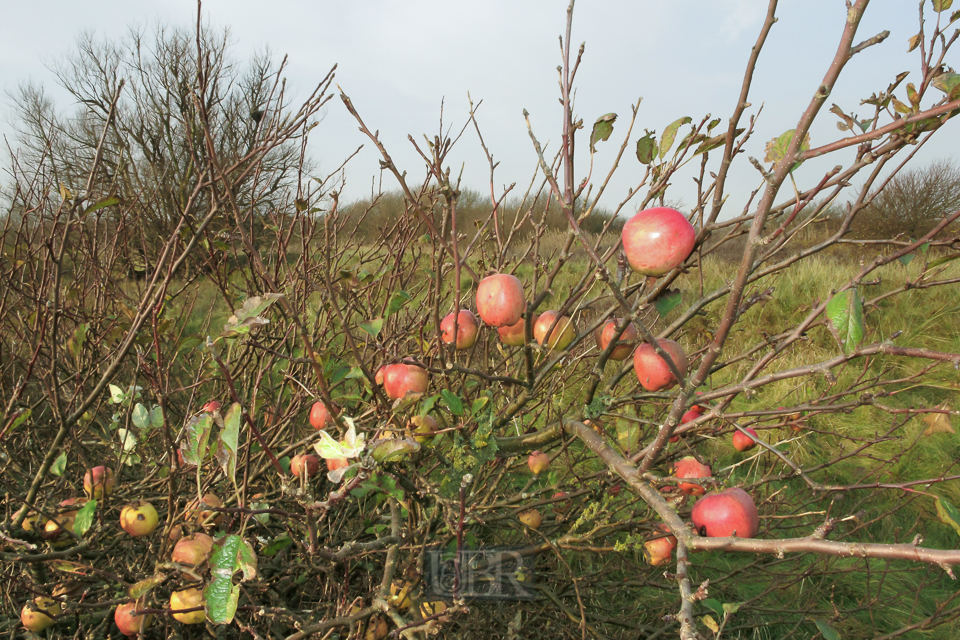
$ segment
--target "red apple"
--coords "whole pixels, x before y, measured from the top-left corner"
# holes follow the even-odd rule
[[[111,468],[103,466],[97,466],[87,471],[84,476],[83,484],[84,490],[87,496],[98,500],[110,494],[115,487],[116,483],[114,471]]]
[[[185,516],[188,520],[192,520],[203,526],[213,526],[222,522],[224,518],[224,514],[208,507],[220,508],[223,507],[223,503],[214,493],[207,493],[202,496],[202,503],[198,504],[197,500],[193,500],[187,507]]]
[[[383,385],[384,379],[384,371],[387,365],[385,365],[378,368],[375,374],[375,381],[377,385]]]
[[[514,276],[506,274],[495,274],[485,278],[479,283],[477,293],[477,309],[480,316],[487,325],[494,327],[503,327],[516,324],[521,318],[525,305],[523,286],[520,280]]]
[[[149,624],[151,615],[134,615],[134,611],[138,609],[136,602],[129,602],[116,607],[114,617],[115,623],[121,633],[127,636],[134,636],[139,634],[141,628],[145,628]]]
[[[326,426],[333,423],[333,419],[326,407],[322,401],[317,401],[312,405],[309,417],[309,422],[312,427],[317,430],[321,430]]]
[[[156,529],[159,519],[156,509],[148,502],[142,500],[135,504],[127,505],[121,510],[120,519],[121,527],[129,534],[136,537],[148,535]]]
[[[319,460],[316,455],[308,454],[300,454],[293,456],[290,462],[290,470],[292,475],[298,478],[305,474],[307,478],[315,476],[319,469]]]
[[[627,358],[633,350],[638,334],[635,326],[631,322],[621,335],[617,344],[612,351],[609,357],[611,360],[621,361]],[[610,319],[601,328],[598,342],[600,350],[605,350],[613,339],[620,320],[616,319]]]
[[[671,208],[660,207],[640,211],[624,225],[622,232],[623,248],[631,267],[639,274],[649,276],[661,276],[682,264],[693,250],[696,238],[696,230],[682,213]]]
[[[558,514],[564,513],[569,510],[571,503],[568,492],[560,491],[553,494],[552,499],[555,501],[553,505],[553,511]]]
[[[533,328],[533,333],[536,340],[541,346],[545,346],[552,350],[563,350],[572,342],[576,334],[575,328],[571,319],[566,316],[560,316],[557,311],[550,310],[541,314]],[[546,333],[553,327],[548,338]]]
[[[468,310],[460,310],[458,314],[451,313],[444,317],[440,325],[442,341],[446,344],[450,344],[454,343],[454,326],[456,317],[456,335],[455,346],[456,350],[466,350],[473,346],[476,341],[479,329],[479,326],[473,313]]]
[[[675,463],[673,475],[677,478],[706,478],[712,476],[712,471],[710,467],[701,463],[691,456],[686,456]],[[697,484],[689,483],[680,483],[679,488],[685,495],[701,495],[705,492],[705,488]]]
[[[427,415],[425,416],[414,416],[409,419],[407,426],[413,433],[415,441],[422,444],[432,440],[434,434],[438,429],[438,424],[436,420],[433,416]]]
[[[62,608],[59,602],[50,598],[40,596],[25,604],[21,611],[20,619],[25,628],[35,633],[38,633],[46,629],[55,623],[54,617],[60,614]]]
[[[206,534],[198,532],[189,536],[181,538],[175,545],[171,556],[171,560],[176,563],[194,566],[198,566],[206,562],[210,554],[214,542],[213,538]]]
[[[542,522],[542,515],[535,509],[529,509],[518,514],[518,518],[523,524],[532,529],[538,529]]]
[[[522,317],[517,323],[509,326],[499,327],[497,330],[502,343],[509,346],[523,346],[525,343],[525,321]],[[531,319],[535,326],[540,315],[533,313]]]
[[[549,455],[539,451],[533,451],[528,458],[528,466],[533,474],[538,475],[546,469],[550,461]]]
[[[329,471],[334,471],[348,466],[351,464],[347,458],[326,458],[326,464]]]
[[[731,488],[699,498],[693,509],[691,515],[695,528],[700,535],[710,537],[721,537],[736,536],[742,538],[751,538],[757,535],[759,528],[759,517],[754,501],[748,493],[739,488]]]
[[[211,413],[219,411],[222,405],[218,400],[211,400],[202,407],[202,411]]]
[[[634,353],[634,364],[635,372],[643,388],[652,392],[670,388],[675,385],[677,381],[664,359],[657,353],[652,345],[648,343],[641,343]],[[669,356],[681,374],[685,375],[688,364],[685,352],[679,344],[671,340],[663,339],[658,341],[659,345]]]
[[[737,451],[743,452],[753,448],[756,446],[756,442],[747,435],[739,430],[733,431],[732,440],[732,444]],[[754,438],[758,437],[757,432],[752,428],[747,427],[745,431],[751,434]]]
[[[694,421],[702,415],[703,409],[695,405],[685,412],[681,418],[680,423],[683,424]]]
[[[178,621],[185,624],[199,624],[205,622],[206,618],[205,610],[202,607],[204,603],[203,587],[192,587],[185,589],[172,592],[170,598],[170,609],[174,611],[201,607],[199,610],[182,613],[172,613],[173,617]]]
[[[408,393],[422,393],[426,391],[429,383],[428,372],[420,366],[412,364],[401,363],[386,366],[383,373],[384,389],[388,397],[392,399],[402,398]]]
[[[670,533],[669,528],[664,525],[658,526],[659,537],[655,538],[644,543],[645,555],[648,562],[653,566],[658,566],[666,563],[671,560],[672,554],[677,545],[677,538]]]

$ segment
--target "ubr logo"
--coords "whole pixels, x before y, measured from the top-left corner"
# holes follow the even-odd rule
[[[536,555],[527,549],[491,547],[482,549],[465,549],[460,552],[458,593],[463,599],[484,600],[535,600],[534,571]],[[455,551],[446,551],[439,549],[427,549],[424,561],[424,573],[428,597],[453,598],[458,570]]]

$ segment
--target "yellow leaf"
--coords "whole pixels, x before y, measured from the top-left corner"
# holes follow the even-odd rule
[[[925,437],[937,433],[948,433],[952,434],[956,432],[950,421],[949,414],[945,413],[926,413],[922,419],[928,426],[924,433]],[[949,411],[950,409],[948,405],[944,404],[936,408]]]
[[[719,627],[715,621],[712,617],[708,615],[701,616],[701,622],[707,627],[715,634],[719,632]]]

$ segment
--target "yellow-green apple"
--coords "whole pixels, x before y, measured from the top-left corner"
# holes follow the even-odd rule
[[[521,318],[518,322],[512,325],[501,327],[497,329],[501,342],[505,345],[510,346],[524,346],[526,336],[525,331],[525,319]],[[531,318],[533,324],[535,325],[539,317],[535,312]]]
[[[319,460],[316,455],[308,454],[297,454],[290,460],[290,471],[292,475],[298,478],[305,475],[308,478],[312,477],[317,474],[319,467]]]
[[[415,441],[422,444],[432,440],[434,434],[438,429],[438,424],[435,418],[429,415],[423,416],[414,416],[409,419],[407,426],[413,433]]]
[[[571,319],[566,316],[560,316],[557,311],[550,310],[541,314],[533,328],[534,337],[539,344],[553,350],[563,350],[572,342],[576,334],[576,330]],[[547,332],[550,331],[548,339]]]
[[[701,497],[694,506],[690,516],[699,535],[710,537],[721,537],[736,536],[742,538],[751,538],[757,535],[759,528],[759,519],[757,509],[753,500],[749,494],[740,488],[731,488]]]
[[[206,618],[205,610],[202,608],[204,603],[203,589],[199,587],[192,587],[185,589],[172,592],[170,598],[170,609],[174,611],[190,609],[201,607],[199,610],[180,613],[173,613],[173,617],[178,621],[185,624],[199,624],[205,622]]]
[[[525,305],[523,286],[519,279],[509,274],[495,274],[485,278],[479,283],[477,293],[477,309],[480,316],[487,325],[494,327],[503,327],[516,324],[521,318]]]
[[[124,506],[120,514],[120,523],[122,528],[129,534],[136,537],[148,535],[156,529],[159,520],[158,513],[151,503],[142,500],[137,503]]]
[[[692,252],[696,238],[696,231],[683,214],[673,208],[657,207],[639,212],[624,225],[622,232],[623,248],[629,263],[636,272],[642,275],[658,277],[665,274],[682,264]]]
[[[444,317],[440,324],[441,338],[445,344],[455,344],[455,350],[466,350],[473,346],[477,338],[479,326],[475,315],[468,310],[460,310],[458,314],[451,313]],[[456,338],[454,339],[455,325],[456,323]]]
[[[638,335],[636,328],[631,322],[625,329],[618,340],[616,345],[611,352],[609,358],[613,360],[620,361],[624,360],[630,355],[634,348]],[[599,345],[601,351],[606,349],[616,334],[617,326],[622,322],[618,319],[614,318],[605,323],[600,330]]]
[[[402,398],[408,393],[422,393],[426,391],[429,383],[429,378],[426,370],[415,364],[400,363],[386,366],[383,373],[383,386],[388,397],[392,399]]]
[[[333,419],[325,404],[321,401],[317,401],[312,405],[309,417],[309,422],[312,427],[317,430],[320,430],[329,424],[333,423]]]
[[[672,387],[677,381],[666,362],[656,351],[650,343],[641,343],[634,352],[634,368],[641,386],[648,391],[654,392]],[[682,375],[686,375],[688,363],[685,352],[679,344],[671,340],[664,339],[658,340],[658,344],[670,357],[676,367]]]
[[[708,478],[712,476],[712,471],[709,466],[701,463],[692,456],[686,456],[675,463],[673,475],[677,478],[682,479]],[[685,495],[701,495],[706,492],[705,488],[697,484],[689,483],[680,483],[679,488]]]
[[[365,632],[363,636],[363,640],[384,640],[389,634],[389,627],[384,618],[379,615],[373,615],[369,620]]]
[[[518,514],[518,519],[526,526],[532,529],[538,529],[542,522],[542,517],[538,510],[534,509],[528,509]]]
[[[203,564],[208,559],[214,542],[213,538],[206,534],[198,532],[182,538],[175,545],[171,555],[171,560],[177,563],[196,567]]]
[[[550,461],[550,459],[548,455],[540,451],[534,451],[529,455],[527,463],[530,470],[536,475],[538,475],[546,469]]]
[[[133,636],[138,635],[141,629],[145,628],[149,625],[151,617],[149,614],[141,615],[133,615],[138,608],[137,602],[133,601],[116,606],[114,617],[114,621],[120,632],[126,636]]]
[[[185,517],[189,520],[191,520],[202,526],[214,526],[222,522],[224,518],[224,514],[215,510],[223,507],[223,503],[214,493],[207,493],[202,496],[202,500],[199,504],[196,499],[187,505]]]
[[[59,537],[64,532],[73,532],[76,517],[80,509],[87,502],[87,498],[71,498],[63,500],[60,504],[60,508],[58,514],[53,518],[45,522],[43,537],[48,540],[54,540]]]
[[[646,559],[651,565],[656,566],[669,562],[672,556],[673,551],[677,545],[677,538],[673,536],[665,525],[660,525],[658,528],[659,536],[644,543],[645,553]]]
[[[38,633],[46,629],[55,623],[54,617],[60,614],[62,609],[61,604],[57,601],[53,599],[41,596],[36,598],[24,605],[21,611],[20,619],[25,628],[35,633]]]
[[[413,586],[411,583],[403,580],[394,580],[390,586],[390,594],[387,599],[387,602],[399,610],[404,611],[410,608],[412,604],[411,595],[411,590]]]
[[[114,471],[111,468],[103,466],[96,466],[85,473],[83,481],[84,490],[87,496],[99,500],[113,492],[116,483]]]
[[[743,452],[755,447],[757,443],[754,438],[758,438],[757,432],[752,428],[747,427],[745,430],[749,435],[739,430],[734,431],[732,437],[732,444],[737,451]],[[750,434],[754,437],[750,438]]]

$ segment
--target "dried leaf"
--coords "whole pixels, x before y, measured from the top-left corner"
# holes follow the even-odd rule
[[[936,433],[955,433],[948,414],[946,413],[927,413],[922,418],[923,422],[928,425],[924,432],[924,436],[930,436]],[[948,405],[942,405],[937,408],[949,410]]]

